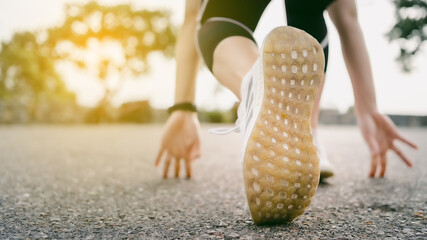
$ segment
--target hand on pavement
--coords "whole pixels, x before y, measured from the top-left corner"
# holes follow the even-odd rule
[[[369,147],[371,154],[371,166],[369,176],[374,178],[376,175],[378,165],[380,168],[378,176],[380,177],[384,177],[387,164],[387,156],[386,154],[388,150],[393,150],[408,167],[412,167],[412,162],[395,144],[395,140],[401,141],[415,149],[419,148],[414,143],[404,137],[399,133],[397,128],[390,118],[377,112],[376,113],[366,114],[358,117],[360,127],[363,135]]]
[[[175,178],[179,177],[181,162],[184,162],[186,170],[186,178],[192,178],[192,162],[196,159],[200,157],[200,138],[199,134],[200,130],[200,124],[197,117],[197,113],[186,111],[175,111],[169,118],[166,124],[162,139],[161,146],[156,159],[155,165],[159,166],[160,162],[164,161],[163,176],[164,179],[168,178],[169,168],[172,162],[174,162],[175,170]]]

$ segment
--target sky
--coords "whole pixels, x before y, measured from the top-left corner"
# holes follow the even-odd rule
[[[359,21],[363,31],[371,60],[373,71],[378,107],[381,112],[391,114],[427,115],[427,70],[425,66],[427,62],[427,51],[425,46],[419,55],[414,59],[413,70],[410,74],[401,72],[400,67],[394,60],[399,52],[397,43],[390,44],[384,34],[390,29],[394,22],[394,8],[390,0],[357,0]],[[16,31],[35,30],[60,24],[64,18],[64,7],[66,3],[78,2],[83,3],[88,1],[76,0],[0,0],[0,41],[8,41]],[[117,106],[124,102],[148,99],[153,106],[159,108],[166,108],[173,104],[176,65],[173,59],[166,59],[158,54],[153,54],[149,59],[153,67],[150,74],[136,79],[129,79],[112,103]],[[328,69],[325,88],[322,96],[321,107],[326,108],[335,108],[343,112],[354,104],[351,83],[342,56],[338,33],[326,13],[325,16],[329,31],[330,47]],[[196,104],[201,107],[209,110],[216,109],[226,110],[232,106],[237,100],[230,91],[221,86],[204,66],[200,72],[197,81]],[[77,70],[70,66],[62,65],[57,68],[64,77],[67,87],[78,94],[78,102],[83,105],[94,106],[102,96],[102,88],[88,73]],[[181,24],[184,18],[185,0],[99,0],[103,4],[131,3],[135,8],[158,9],[168,9],[173,13],[172,18],[176,24]],[[277,26],[286,24],[282,0],[273,0],[265,12],[255,33],[255,37],[260,46],[266,34],[272,29]]]

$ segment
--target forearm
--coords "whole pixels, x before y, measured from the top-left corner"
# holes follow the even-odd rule
[[[377,112],[377,108],[374,83],[370,62],[362,31],[358,22],[357,20],[347,22],[344,30],[340,31],[340,36],[343,54],[347,69],[352,83],[355,101],[356,114],[361,115],[367,113]]]
[[[176,80],[175,99],[175,103],[188,102],[194,102],[195,96],[196,79],[199,68],[200,60],[198,53],[196,49],[195,34],[197,25],[197,21],[194,19],[192,20],[187,20],[182,27],[178,40],[176,48]]]

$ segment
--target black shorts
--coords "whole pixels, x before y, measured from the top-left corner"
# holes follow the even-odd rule
[[[261,16],[267,6],[271,0],[203,0],[199,16],[200,26],[197,33],[198,45],[201,54],[208,68],[212,71],[213,60],[213,56],[216,46],[227,37],[238,36],[246,37],[256,43],[253,34]],[[286,13],[288,25],[301,29],[316,38],[323,48],[325,57],[325,71],[326,71],[328,56],[328,42],[327,29],[323,15],[324,10],[335,0],[284,0],[286,7]]]

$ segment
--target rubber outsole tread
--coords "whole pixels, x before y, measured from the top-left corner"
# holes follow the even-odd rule
[[[316,191],[319,181],[319,162],[316,149],[311,134],[310,123],[312,108],[320,81],[323,77],[324,59],[322,48],[315,39],[303,31],[292,27],[277,27],[266,38],[261,52],[264,84],[264,94],[261,108],[249,137],[244,154],[243,167],[243,172],[248,203],[252,218],[255,224],[280,223],[290,222],[303,213],[310,203]]]

